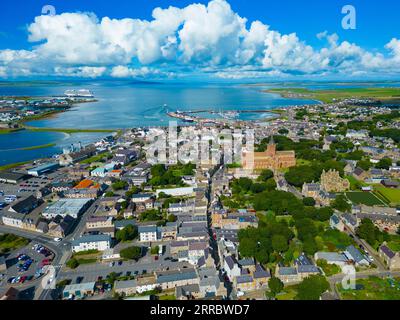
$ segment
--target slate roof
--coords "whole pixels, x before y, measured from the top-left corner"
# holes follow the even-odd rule
[[[395,254],[390,248],[385,245],[384,245],[380,247],[380,249],[388,258],[392,259],[395,255]]]
[[[182,280],[194,279],[198,277],[195,270],[193,269],[186,269],[184,270],[179,270],[171,271],[156,273],[157,279],[157,283],[161,283],[172,282]]]
[[[279,275],[297,275],[297,269],[293,267],[280,267],[279,270]]]
[[[253,277],[248,275],[244,275],[236,277],[236,280],[237,284],[248,283],[254,282],[253,281]]]
[[[264,270],[264,269],[261,265],[257,264],[256,266],[256,270],[253,274],[253,277],[256,279],[268,277],[270,277],[270,275],[268,271]]]
[[[100,234],[96,235],[89,235],[83,236],[78,239],[77,239],[72,242],[72,246],[78,246],[82,243],[93,242],[106,241],[111,242],[111,238],[110,235]]]
[[[357,263],[362,262],[360,261],[365,260],[365,258],[358,249],[351,245],[346,248],[346,253],[345,251],[346,256],[347,256],[353,260]]]

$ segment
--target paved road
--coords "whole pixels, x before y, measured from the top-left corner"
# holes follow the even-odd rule
[[[366,270],[368,271],[358,272],[356,274],[356,282],[358,278],[359,279],[365,279],[370,277],[371,276],[375,276],[383,278],[391,276],[394,277],[400,277],[400,271],[394,272],[387,271],[371,270]],[[330,284],[332,293],[334,294],[335,299],[339,300],[340,298],[336,285],[342,282],[343,279],[345,275],[341,274],[340,274],[329,277],[328,280]]]
[[[0,225],[0,233],[11,233],[29,239],[33,242],[38,243],[50,249],[55,255],[53,260],[53,264],[59,264],[62,257],[67,249],[65,249],[57,243],[50,238],[44,235],[38,235],[37,233],[10,227],[8,226]],[[34,287],[36,289],[40,289],[40,284],[43,278],[39,278],[39,279],[32,281],[17,286],[18,290],[24,290],[28,288]],[[6,289],[9,285],[6,280],[1,283],[0,289]],[[14,276],[13,274],[8,276]]]
[[[379,271],[389,270],[388,269],[385,265],[384,265],[379,256],[376,250],[369,245],[365,240],[361,239],[353,232],[347,228],[346,227],[346,232],[347,234],[352,236],[352,237],[359,246],[361,245],[368,254],[374,258],[373,264],[377,265]]]

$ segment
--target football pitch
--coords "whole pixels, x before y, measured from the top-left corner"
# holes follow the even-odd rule
[[[387,204],[378,198],[374,193],[370,192],[347,192],[346,195],[349,200],[355,204],[363,204],[369,206],[373,206],[378,205],[382,206],[382,205],[386,206]]]

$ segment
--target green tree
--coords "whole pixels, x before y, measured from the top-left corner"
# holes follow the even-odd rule
[[[277,252],[283,252],[287,250],[288,248],[288,243],[286,238],[282,235],[277,234],[272,236],[272,248]]]
[[[109,284],[112,285],[114,285],[114,283],[118,278],[118,274],[115,272],[110,272],[112,273],[108,274],[105,281]]]
[[[75,258],[70,258],[72,259],[68,260],[66,264],[69,268],[74,269],[78,267],[79,265],[79,263],[77,259]]]
[[[114,192],[110,191],[109,191],[105,193],[105,197],[113,197],[115,195]]]
[[[306,206],[311,206],[311,207],[315,206],[316,202],[314,198],[310,197],[307,197],[303,198],[303,204]]]
[[[321,168],[314,167],[310,166],[296,166],[298,167],[294,167],[290,168],[288,172],[286,172],[285,177],[288,183],[292,185],[297,187],[301,187],[305,183],[310,183],[313,181],[318,181],[322,171]]]
[[[166,172],[167,171],[165,165],[161,164],[157,164],[153,166],[152,165],[151,172],[152,177],[159,177],[163,176]]]
[[[330,286],[329,283],[324,276],[320,275],[314,275],[304,279],[298,286],[298,290],[296,298],[298,300],[319,300],[322,294],[328,290]]]
[[[363,219],[360,224],[359,226],[356,230],[356,234],[361,238],[365,240],[372,246],[374,246],[377,240],[377,234],[379,230],[377,230],[377,228],[374,224],[370,219]]]
[[[360,160],[359,162],[358,160],[357,166],[364,170],[364,171],[368,171],[372,166],[372,162],[371,164],[370,160]]]
[[[177,221],[177,217],[173,214],[169,214],[168,217],[168,222],[176,222]]]
[[[138,235],[137,228],[136,226],[132,225],[128,225],[122,229],[117,231],[116,234],[116,239],[119,241],[124,241],[122,242],[134,240],[137,236]]]
[[[391,168],[392,163],[392,159],[388,158],[384,158],[380,160],[376,166],[376,168],[381,169],[389,170],[390,166]]]
[[[308,236],[310,237],[306,237],[306,238],[303,242],[303,248],[304,252],[308,255],[314,255],[318,250],[318,246],[316,242],[314,237]]]
[[[150,251],[152,255],[154,255],[158,254],[159,250],[159,246],[152,246]]]
[[[134,194],[138,194],[140,192],[140,188],[136,187],[137,186],[132,186],[131,189],[126,192],[125,195],[128,199],[131,199]]]
[[[119,180],[115,182],[111,185],[111,186],[114,191],[116,191],[124,189],[128,186],[128,183],[125,181]]]
[[[333,201],[332,206],[333,208],[342,212],[350,212],[351,210],[351,204],[347,201],[345,196],[344,195],[340,195],[336,197],[337,198]]]
[[[274,177],[274,175],[273,171],[272,171],[268,169],[264,170],[260,173],[260,175],[257,180],[260,181],[266,181]]]
[[[137,260],[141,257],[142,253],[142,248],[137,246],[133,246],[121,250],[120,253],[121,258],[126,259],[133,260]]]
[[[273,277],[270,278],[268,282],[268,286],[273,297],[274,297],[283,290],[284,286],[283,282],[278,278],[273,276]]]

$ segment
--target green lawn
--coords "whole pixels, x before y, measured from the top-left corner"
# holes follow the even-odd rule
[[[80,163],[83,164],[89,164],[97,162],[102,162],[102,160],[111,156],[111,154],[109,153],[102,153],[97,155],[96,155],[87,159],[81,161]]]
[[[34,146],[21,148],[20,150],[26,150],[24,151],[31,150],[42,149],[51,147],[56,146],[56,143],[50,143],[46,144]]]
[[[0,171],[3,171],[13,169],[15,168],[23,165],[29,163],[29,161],[24,161],[26,162],[21,162],[13,163],[1,166],[0,167]]]
[[[367,185],[363,182],[358,180],[352,176],[345,176],[345,178],[349,180],[351,188],[351,190],[360,190],[362,186],[366,186]]]
[[[325,247],[327,251],[333,252],[334,251],[341,251],[345,249],[349,245],[353,244],[353,240],[345,233],[343,233],[338,230],[329,229],[320,235],[323,241]]]
[[[380,200],[377,196],[370,192],[347,192],[346,195],[349,200],[355,204],[363,204],[368,206],[381,205],[381,206],[386,205],[383,201]]]
[[[399,100],[400,94],[400,88],[341,88],[329,90],[311,90],[304,88],[275,88],[273,89],[266,90],[266,92],[277,93],[285,97],[286,96],[295,95],[299,98],[318,100],[326,103],[330,103],[336,100],[342,100],[350,98],[369,98],[377,100]]]
[[[276,296],[276,299],[279,300],[294,300],[297,294],[297,285],[293,285],[291,286],[286,286],[283,291]]]
[[[337,285],[338,289],[343,300],[400,300],[400,279],[398,278],[391,280],[387,278],[371,277],[367,279],[361,279],[357,280],[357,290],[346,290],[342,288],[341,284]]]
[[[374,188],[378,194],[379,194],[385,199],[393,206],[400,205],[400,189],[395,189],[387,188],[383,186],[375,186]]]
[[[296,162],[296,166],[310,165],[311,163],[311,161],[302,159],[297,159]]]
[[[6,253],[13,250],[26,246],[29,242],[29,240],[25,238],[20,237],[13,234],[3,234],[1,235],[0,236],[0,253]]]

